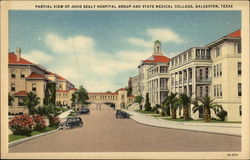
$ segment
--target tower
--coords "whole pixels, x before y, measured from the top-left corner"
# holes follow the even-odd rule
[[[161,50],[161,42],[158,40],[157,39],[154,43],[154,55],[162,55]]]

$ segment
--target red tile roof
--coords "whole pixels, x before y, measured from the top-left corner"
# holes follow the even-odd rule
[[[64,92],[65,93],[69,91],[65,90],[56,90],[56,92]]]
[[[55,75],[57,79],[62,80],[66,80],[66,79],[57,74],[50,72],[49,75]]]
[[[32,63],[21,57],[20,56],[20,61],[17,61],[17,55],[13,53],[10,53],[8,54],[9,64],[34,64]]]
[[[20,91],[16,93],[15,92],[14,96],[27,96],[29,94],[25,91]]]
[[[32,72],[30,76],[27,77],[27,79],[46,79],[44,75],[41,75],[37,73]]]
[[[119,93],[107,92],[88,92],[88,95],[117,95]]]
[[[229,37],[241,37],[241,30],[240,29],[227,35]]]
[[[170,59],[168,57],[164,56],[151,56],[151,57],[143,61],[143,62],[147,62],[160,63],[166,63],[170,61]]]
[[[126,91],[126,89],[125,88],[121,88],[117,91]]]

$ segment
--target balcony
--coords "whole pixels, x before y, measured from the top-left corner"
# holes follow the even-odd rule
[[[211,77],[206,78],[204,77],[196,77],[196,82],[201,83],[211,83]]]
[[[168,90],[167,86],[160,86],[160,90],[162,91],[163,90]]]
[[[188,81],[188,83],[191,83],[192,82],[192,78],[189,78]]]
[[[178,81],[175,81],[175,85],[178,85]]]
[[[182,80],[179,80],[179,85],[181,85],[182,84]]]
[[[186,84],[187,83],[187,79],[184,79],[183,82],[183,84]]]

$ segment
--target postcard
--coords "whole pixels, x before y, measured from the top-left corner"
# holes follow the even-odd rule
[[[1,159],[148,159],[250,159],[249,147],[249,1],[98,1],[14,1],[1,1]]]

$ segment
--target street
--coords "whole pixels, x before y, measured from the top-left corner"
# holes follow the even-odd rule
[[[140,124],[130,119],[115,119],[115,110],[102,104],[101,110],[97,110],[95,106],[91,106],[91,113],[88,115],[80,115],[84,122],[84,126],[81,128],[77,128],[70,130],[63,130],[25,142],[21,144],[9,148],[9,152],[179,152],[188,151],[192,152],[205,151],[241,151],[241,137],[206,133],[164,128],[154,127]]]

